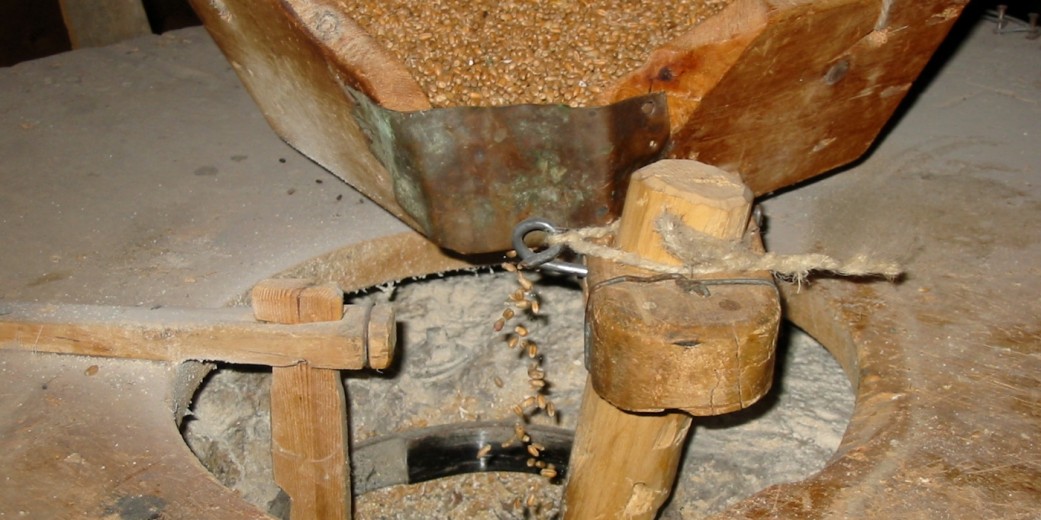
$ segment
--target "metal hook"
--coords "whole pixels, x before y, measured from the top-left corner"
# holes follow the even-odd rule
[[[553,245],[539,252],[534,251],[526,245],[524,239],[527,234],[534,231],[542,231],[551,235],[562,232],[546,219],[539,218],[529,218],[516,225],[512,235],[512,244],[519,258],[521,267],[532,268],[569,275],[584,277],[588,275],[588,269],[583,265],[555,260],[562,254],[565,245],[559,244]]]

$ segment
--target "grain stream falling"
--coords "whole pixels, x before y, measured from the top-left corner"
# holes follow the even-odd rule
[[[407,66],[435,107],[462,106],[497,106],[530,103],[559,103],[575,106],[592,106],[608,86],[639,66],[652,51],[724,8],[728,0],[683,0],[675,2],[654,2],[647,0],[538,0],[528,1],[400,0],[380,1],[347,2],[345,9],[356,22]]]
[[[526,466],[538,469],[540,475],[548,480],[554,480],[559,475],[556,466],[541,459],[546,448],[530,436],[525,427],[532,419],[535,414],[542,413],[551,418],[556,418],[556,405],[549,399],[546,372],[543,366],[544,356],[540,355],[538,345],[530,338],[527,326],[518,323],[503,338],[510,349],[519,348],[521,359],[526,355],[531,361],[526,372],[530,390],[518,404],[513,405],[512,410],[518,420],[514,427],[514,436],[500,444],[502,448],[507,448],[517,443],[524,446],[529,455]],[[512,292],[506,302],[507,307],[493,325],[493,330],[497,333],[501,332],[511,320],[537,316],[540,310],[539,298],[534,289],[534,283],[511,260],[500,265],[504,270],[515,274],[519,287]],[[534,507],[537,491],[536,487],[529,487],[524,504],[525,508],[530,509]],[[478,453],[478,459],[489,455],[492,445],[485,445]],[[517,257],[514,250],[506,254],[511,258]]]

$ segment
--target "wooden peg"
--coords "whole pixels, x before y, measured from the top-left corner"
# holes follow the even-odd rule
[[[570,463],[565,499],[565,519],[607,518],[652,519],[671,492],[692,416],[675,409],[721,413],[749,405],[769,388],[773,363],[773,342],[780,313],[776,293],[771,287],[726,287],[726,299],[711,300],[670,279],[658,284],[621,283],[604,286],[601,282],[622,276],[649,278],[656,273],[615,264],[607,260],[590,258],[588,283],[590,342],[587,346],[590,375],[585,391]],[[654,223],[667,211],[689,227],[716,238],[739,240],[745,237],[753,196],[737,175],[694,161],[671,160],[655,163],[638,171],[632,178],[614,245],[659,264],[682,265],[664,246]],[[729,307],[702,324],[690,305],[706,305]],[[752,339],[757,344],[755,360],[728,359],[725,352],[740,352]],[[756,324],[746,336],[742,323],[751,319]],[[736,381],[724,381],[715,375],[737,374]],[[656,411],[637,415],[630,410]],[[742,376],[755,381],[749,385]],[[698,407],[708,402],[706,411]]]

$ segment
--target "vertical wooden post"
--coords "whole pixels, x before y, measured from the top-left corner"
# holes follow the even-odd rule
[[[591,382],[586,383],[570,465],[565,497],[565,519],[597,519],[602,518],[651,519],[670,495],[692,417],[686,413],[670,411],[636,414],[620,410],[596,393]],[[666,251],[654,224],[665,210],[678,217],[691,228],[719,238],[737,240],[746,232],[753,196],[737,175],[693,161],[661,161],[638,171],[632,178],[615,243],[618,247],[655,262],[677,265],[682,263]],[[596,283],[591,265],[589,285]],[[633,391],[639,391],[634,381]]]
[[[313,368],[302,363],[291,367],[274,367],[271,391],[272,451],[275,481],[291,498],[291,516],[293,520],[316,519],[346,519],[351,517],[351,497],[345,391],[338,370]],[[257,319],[285,324],[340,320],[344,314],[343,291],[335,284],[312,286],[307,280],[267,280],[253,288],[253,306]]]
[[[109,45],[128,39],[151,34],[151,29],[141,0],[60,0],[62,13],[71,44],[74,49],[86,47],[97,47]]]

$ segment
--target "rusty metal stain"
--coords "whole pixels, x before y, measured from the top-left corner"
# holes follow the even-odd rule
[[[421,231],[440,246],[467,254],[509,249],[513,225],[531,216],[542,216],[567,228],[605,224],[619,215],[631,172],[662,157],[670,134],[666,97],[661,93],[635,97],[602,107],[576,108],[560,105],[521,105],[497,107],[452,107],[413,112],[401,112],[383,108],[359,91],[344,87],[355,101],[354,116],[370,140],[369,147],[392,175],[396,202],[423,227]]]

